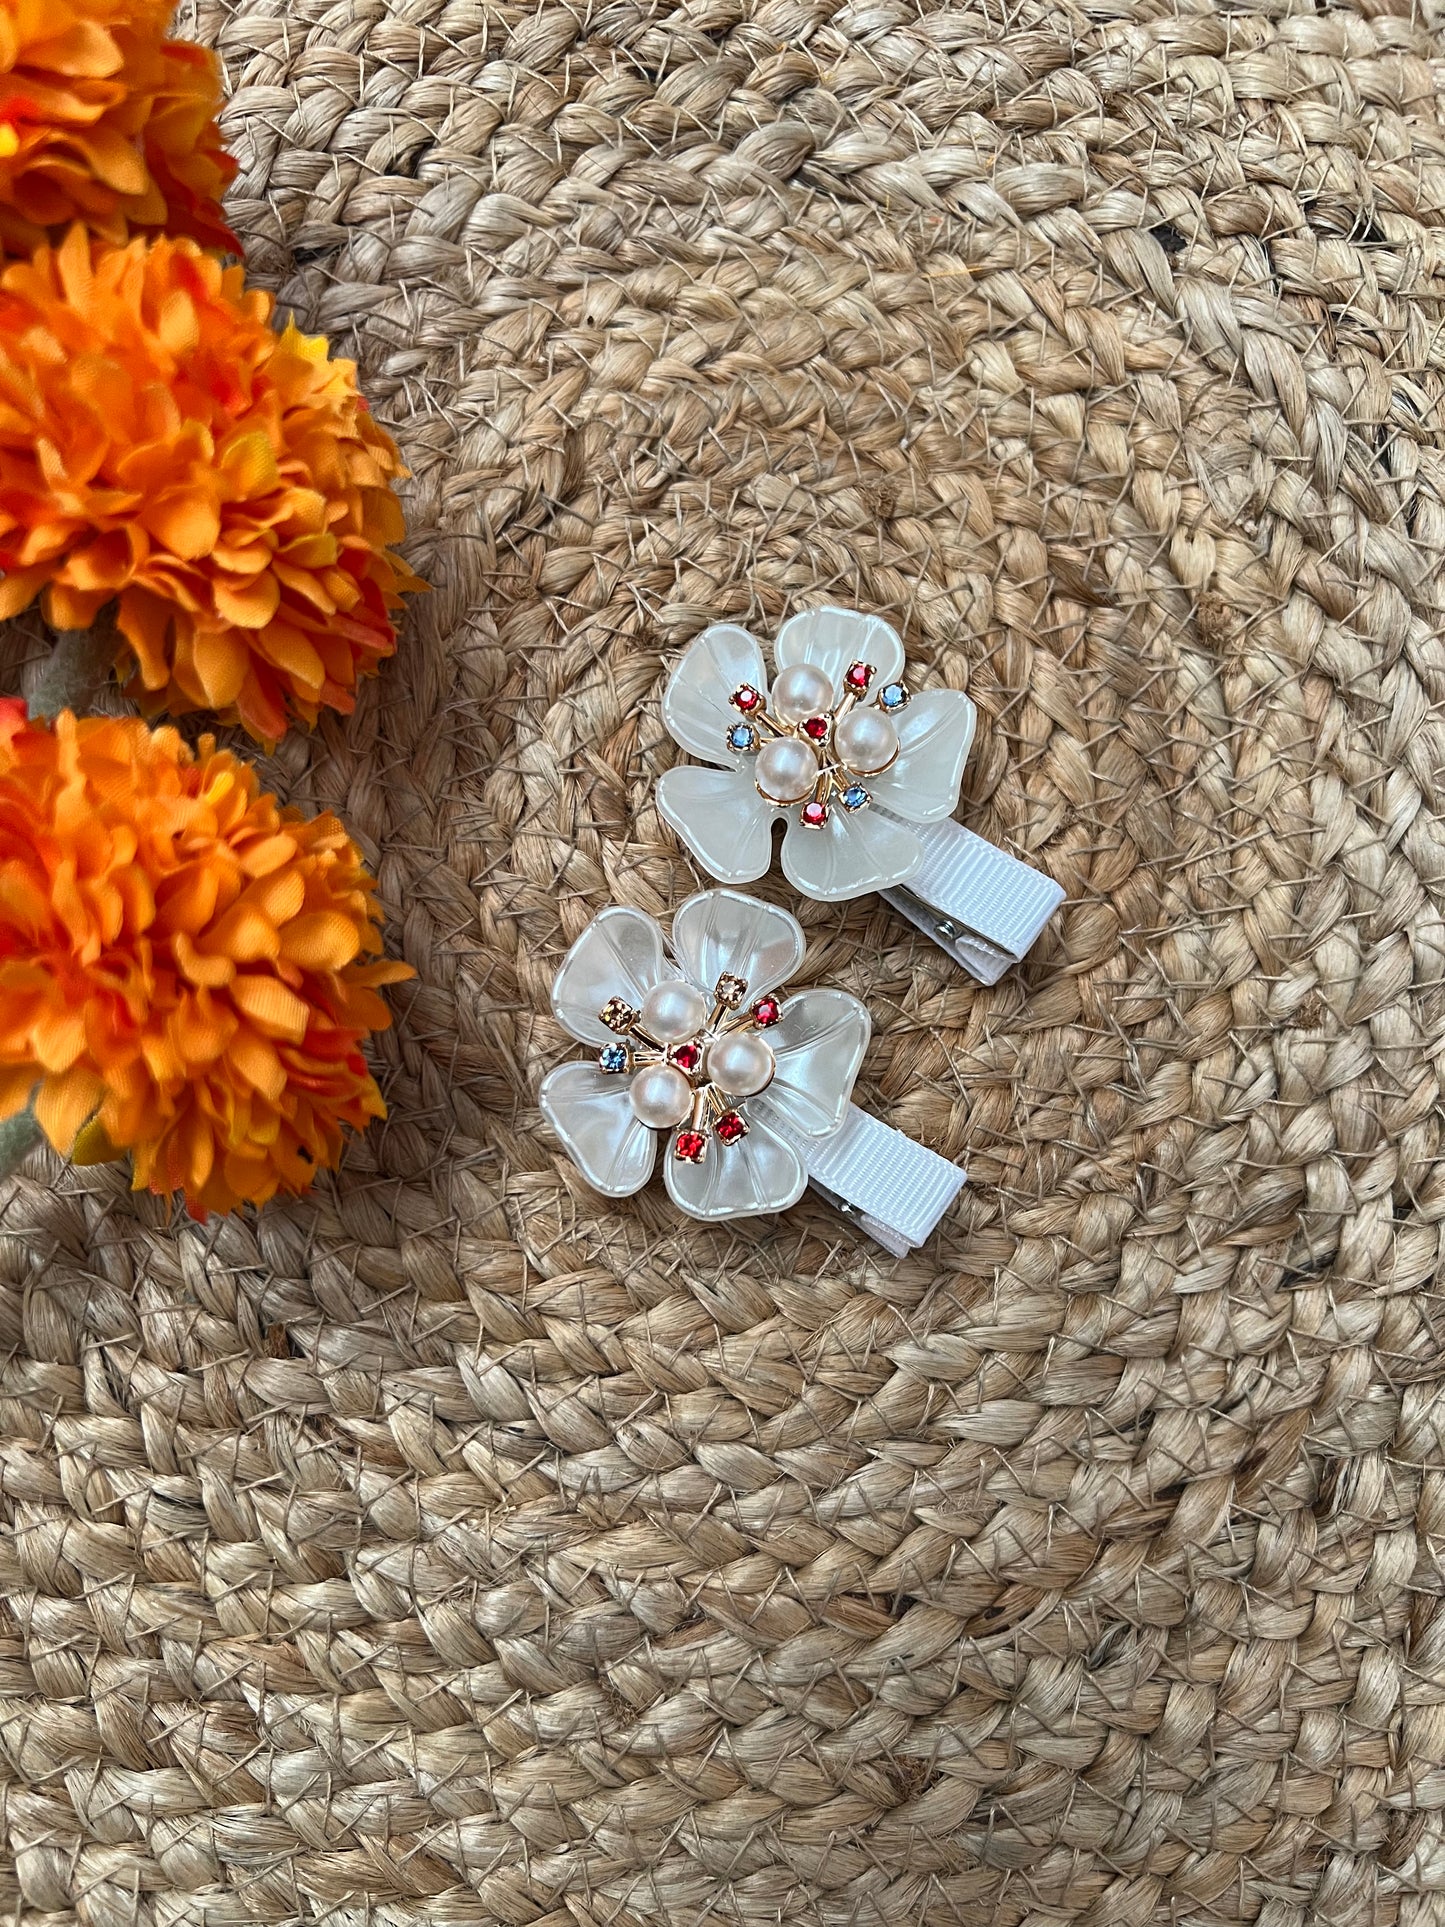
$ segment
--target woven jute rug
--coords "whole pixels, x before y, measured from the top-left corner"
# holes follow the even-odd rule
[[[0,1919],[26,1927],[422,1927],[1430,1926],[1445,1917],[1445,1410],[1438,1287],[1445,839],[1441,826],[1445,134],[1433,27],[1391,5],[767,0],[206,0],[180,26],[221,49],[242,173],[230,205],[255,278],[347,354],[408,457],[412,560],[436,585],[353,718],[286,741],[267,771],[294,801],[340,809],[377,862],[395,944],[419,970],[378,1053],[392,1115],[310,1199],[199,1227],[129,1194],[123,1170],[67,1171],[39,1156],[0,1195]],[[968,687],[981,716],[961,817],[1064,882],[1070,901],[1023,967],[984,990],[878,903],[804,908],[812,975],[863,996],[875,1020],[860,1100],[970,1169],[970,1189],[927,1249],[895,1263],[819,1202],[731,1231],[681,1223],[659,1189],[610,1205],[580,1184],[538,1117],[536,1080],[566,1049],[547,997],[562,950],[608,900],[666,915],[699,881],[651,801],[672,749],[658,703],[675,651],[717,616],[758,628],[824,600],[880,612],[903,629],[919,680]]]

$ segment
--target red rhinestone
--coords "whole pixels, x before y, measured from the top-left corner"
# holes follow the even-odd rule
[[[747,1134],[747,1123],[736,1110],[725,1112],[717,1121],[714,1127],[715,1133],[721,1142],[729,1145],[736,1142]]]
[[[753,1009],[752,1014],[756,1025],[762,1029],[777,1023],[781,1015],[781,1007],[777,998],[769,996],[760,999]]]
[[[851,691],[860,693],[867,690],[875,673],[874,665],[860,661],[852,663],[844,675],[845,686]]]
[[[695,1043],[685,1043],[676,1047],[672,1054],[672,1060],[677,1067],[687,1073],[694,1072],[701,1060],[701,1048]]]
[[[703,1160],[706,1148],[706,1139],[702,1133],[690,1130],[679,1132],[675,1146],[675,1156],[680,1161],[699,1163]]]
[[[820,828],[826,824],[829,814],[827,804],[813,799],[804,805],[801,812],[801,819],[804,826],[812,828]]]
[[[742,684],[732,693],[731,702],[744,714],[750,713],[759,707],[762,699],[759,691],[751,685]]]
[[[804,733],[811,739],[815,741],[821,741],[826,738],[830,725],[829,717],[824,716],[816,716],[807,720],[803,725]]]

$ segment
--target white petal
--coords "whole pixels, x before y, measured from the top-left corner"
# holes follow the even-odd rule
[[[614,1037],[597,1014],[611,996],[621,996],[636,1008],[649,988],[661,981],[680,975],[665,955],[661,930],[654,919],[637,909],[611,905],[599,913],[576,940],[560,968],[552,990],[552,1006],[557,1019],[570,1034],[582,1041],[601,1045]]]
[[[781,1020],[767,1033],[778,1063],[773,1083],[753,1104],[775,1109],[786,1123],[807,1136],[828,1136],[840,1128],[872,1029],[865,1006],[848,993],[833,989],[811,989],[787,998]]]
[[[590,1063],[569,1063],[552,1070],[543,1081],[539,1094],[540,1108],[584,1178],[595,1189],[611,1197],[630,1196],[645,1185],[654,1167],[658,1134],[636,1118],[630,1103],[628,1077],[606,1074]]]
[[[843,609],[826,607],[796,615],[782,626],[773,648],[776,671],[797,662],[808,662],[822,668],[831,677],[835,690],[841,692],[843,673],[856,660],[872,664],[876,671],[872,687],[876,690],[901,676],[904,666],[904,648],[896,631],[881,618]]]
[[[732,972],[746,981],[750,1001],[787,982],[803,960],[805,936],[796,919],[787,912],[729,889],[699,893],[680,906],[673,921],[672,948],[689,981],[710,992],[722,971]]]
[[[937,689],[917,695],[894,719],[900,741],[900,754],[889,770],[869,782],[874,797],[890,811],[912,822],[931,823],[951,816],[956,807],[964,768],[974,735],[976,711],[968,696],[957,690]]]
[[[835,805],[822,829],[807,829],[798,820],[790,821],[783,844],[782,867],[789,880],[806,895],[821,901],[841,901],[906,883],[921,867],[924,855],[922,844],[910,827],[891,821],[881,810],[865,808],[850,815]]]
[[[681,764],[661,775],[655,791],[656,807],[704,869],[724,883],[737,884],[755,880],[766,872],[772,862],[772,823],[780,810],[760,796],[748,770],[719,770]]]
[[[662,702],[662,716],[669,733],[689,753],[706,762],[725,767],[736,767],[741,758],[725,746],[725,734],[741,717],[729,699],[740,684],[749,683],[766,695],[767,681],[759,646],[749,632],[734,624],[718,624],[704,631],[690,646],[670,678]]]
[[[665,1142],[665,1180],[668,1193],[681,1210],[698,1219],[717,1220],[781,1211],[795,1203],[808,1183],[805,1171],[796,1151],[773,1134],[753,1111],[748,1112],[749,1134],[730,1146],[711,1138],[703,1162],[695,1164],[675,1158],[672,1136]]]

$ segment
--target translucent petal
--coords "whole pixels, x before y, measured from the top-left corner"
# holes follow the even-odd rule
[[[749,632],[737,625],[721,624],[707,629],[691,644],[669,680],[662,702],[663,721],[673,738],[692,755],[715,766],[736,767],[742,758],[724,746],[725,733],[741,716],[728,700],[739,685],[748,682],[766,695],[767,679],[759,646]]]
[[[658,982],[681,974],[665,956],[661,931],[653,919],[638,909],[611,905],[599,913],[576,940],[563,963],[553,986],[552,1005],[557,1019],[571,1035],[586,1043],[603,1044],[614,1036],[597,1014],[610,997],[620,996],[636,1008],[649,988]]]
[[[714,1139],[709,1142],[704,1160],[698,1165],[677,1159],[673,1151],[673,1137],[665,1145],[665,1182],[670,1196],[680,1209],[697,1219],[718,1220],[785,1210],[798,1200],[807,1183],[806,1173],[796,1152],[768,1129],[753,1109],[748,1110],[749,1133],[735,1144],[724,1145]]]
[[[848,993],[833,989],[811,989],[787,999],[781,1021],[767,1034],[777,1060],[776,1076],[766,1092],[752,1103],[776,1111],[786,1123],[807,1136],[829,1136],[841,1126],[872,1028],[865,1007]]]
[[[788,878],[802,893],[821,901],[840,901],[906,883],[922,866],[924,851],[916,834],[905,825],[891,821],[881,810],[866,808],[850,815],[835,806],[822,829],[806,829],[796,820],[790,822],[783,844],[782,866]]]
[[[709,992],[723,971],[731,972],[745,980],[750,1001],[787,982],[802,961],[806,942],[800,924],[787,912],[729,889],[696,894],[679,908],[673,921],[672,948],[689,980]]]
[[[538,1096],[541,1110],[586,1181],[598,1191],[613,1197],[629,1196],[644,1186],[652,1172],[657,1150],[657,1133],[637,1119],[630,1104],[628,1078],[605,1074],[591,1063],[570,1063],[554,1069],[544,1079]]]
[[[772,822],[780,810],[760,796],[748,771],[707,769],[692,765],[680,765],[662,774],[654,794],[658,809],[705,871],[727,884],[753,882],[767,871],[772,861]]]
[[[964,766],[973,740],[976,712],[969,698],[960,691],[941,689],[920,693],[894,718],[900,741],[900,755],[889,770],[869,781],[875,799],[893,813],[912,822],[931,823],[951,816],[957,804]]]
[[[872,686],[875,690],[901,676],[904,666],[904,648],[896,631],[881,618],[843,609],[826,607],[796,615],[782,626],[773,648],[776,671],[799,661],[819,666],[831,677],[836,691],[841,692],[843,673],[855,660],[871,663],[877,672]]]

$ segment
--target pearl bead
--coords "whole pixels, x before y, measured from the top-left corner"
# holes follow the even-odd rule
[[[795,803],[810,795],[820,773],[818,757],[808,743],[798,738],[780,737],[767,743],[758,754],[755,766],[756,786],[765,798],[781,804]]]
[[[686,1119],[692,1110],[692,1090],[687,1076],[670,1064],[660,1063],[643,1067],[633,1079],[629,1094],[634,1115],[645,1125],[659,1129],[668,1129]]]
[[[661,981],[645,993],[640,1010],[640,1028],[650,1037],[661,1044],[675,1044],[693,1039],[704,1026],[709,1007],[702,993],[680,978]]]
[[[895,725],[875,708],[863,708],[851,712],[837,724],[834,736],[835,753],[839,762],[849,769],[865,775],[879,773],[888,768],[899,753],[899,739]]]
[[[708,1048],[705,1061],[707,1077],[734,1099],[755,1095],[768,1087],[775,1073],[774,1053],[768,1043],[754,1032],[738,1031],[721,1035]]]
[[[771,704],[774,713],[785,722],[799,724],[832,708],[835,698],[831,678],[816,665],[804,662],[791,665],[780,671],[772,685]]]

